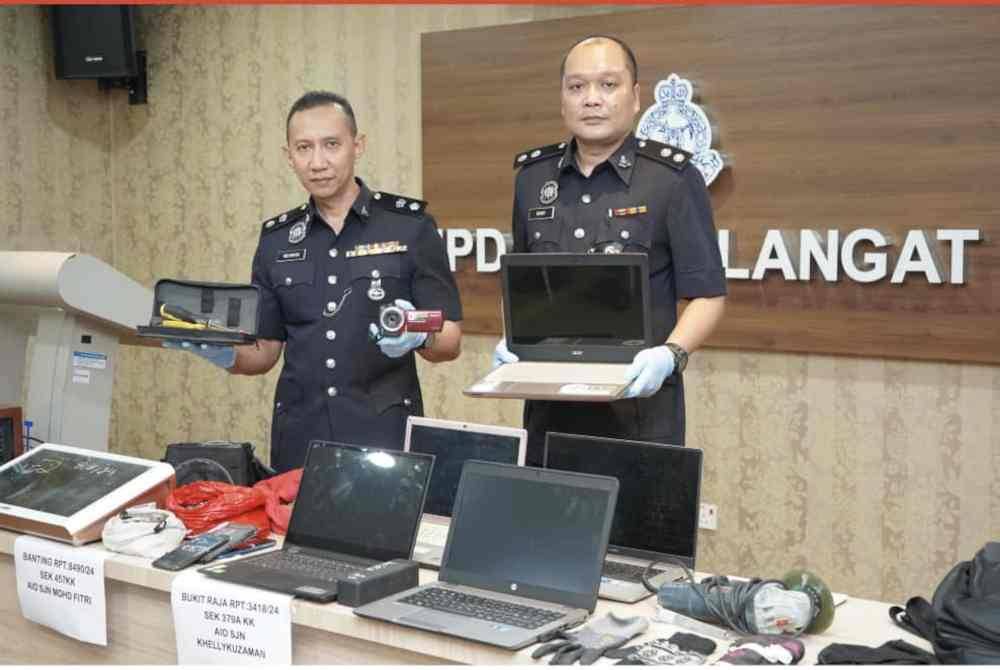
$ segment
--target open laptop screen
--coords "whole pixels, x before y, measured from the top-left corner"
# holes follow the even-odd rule
[[[442,581],[482,588],[589,609],[594,607],[618,487],[615,479],[469,461],[464,468],[441,570]]]
[[[619,480],[620,491],[609,543],[609,552],[652,559],[672,557],[693,568],[695,559],[702,456],[700,449],[664,445],[653,443],[557,433],[547,433],[545,467],[560,470],[612,476]]]
[[[506,331],[511,350],[519,354],[537,352],[543,356],[531,360],[591,360],[593,351],[604,348],[628,348],[637,350],[644,347],[649,337],[648,259],[642,254],[507,254],[502,257],[504,277],[504,301]],[[573,357],[559,357],[560,349],[572,349],[582,352]],[[631,351],[623,360],[630,361],[635,352]]]
[[[410,557],[433,463],[433,456],[374,449],[314,441],[310,445],[298,495],[288,529],[287,541],[298,545],[379,560]]]
[[[412,417],[408,421],[406,451],[433,455],[435,460],[424,509],[425,513],[445,517],[451,517],[464,462],[471,459],[516,465],[524,465],[525,430],[431,419],[419,419]]]

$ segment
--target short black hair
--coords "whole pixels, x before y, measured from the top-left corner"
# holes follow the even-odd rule
[[[355,113],[350,103],[344,96],[328,91],[309,91],[297,99],[293,104],[286,119],[286,138],[289,130],[291,119],[296,113],[323,106],[339,106],[348,119],[352,136],[356,136],[358,131]]]
[[[633,84],[638,83],[638,70],[637,61],[633,51],[622,39],[613,36],[600,34],[589,35],[576,41],[566,52],[562,60],[560,68],[560,82],[565,74],[565,68],[568,56],[576,46],[589,40],[606,40],[616,43],[626,55],[626,64],[632,76]]]

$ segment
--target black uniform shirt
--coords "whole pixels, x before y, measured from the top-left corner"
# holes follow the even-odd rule
[[[426,203],[404,196],[372,191],[359,179],[360,193],[348,213],[339,236],[324,221],[312,201],[265,222],[253,264],[252,281],[261,289],[260,337],[285,341],[284,363],[276,391],[271,438],[271,464],[282,472],[302,465],[309,440],[318,439],[401,449],[407,415],[422,415],[422,402],[413,352],[397,359],[386,357],[368,335],[369,324],[378,322],[379,307],[400,298],[408,300],[418,309],[443,309],[445,320],[460,321],[462,317],[458,292],[434,218],[424,212]]]
[[[515,252],[646,253],[649,257],[653,335],[656,342],[664,342],[677,323],[677,300],[725,295],[725,278],[706,185],[687,152],[649,140],[639,140],[630,134],[620,148],[587,177],[580,172],[575,159],[575,140],[527,151],[515,158],[515,167],[521,167],[516,179],[512,226]],[[684,409],[682,383],[679,375],[669,378],[659,393],[648,399],[624,400],[604,405],[589,403],[526,402],[525,423],[529,430],[529,461],[539,462],[544,433],[549,430],[642,439],[684,444]]]

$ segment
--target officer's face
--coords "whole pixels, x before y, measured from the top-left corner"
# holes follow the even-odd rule
[[[597,145],[616,144],[633,130],[635,117],[639,110],[639,85],[634,82],[627,66],[627,56],[620,46],[614,42],[594,40],[581,43],[571,51],[566,60],[561,92],[561,112],[565,125],[578,142]]]
[[[337,105],[325,105],[298,112],[292,116],[288,129],[288,145],[285,149],[289,164],[306,190],[317,200],[322,201],[343,193],[353,183],[355,163],[363,153],[365,144],[364,135],[352,136],[349,118]]]

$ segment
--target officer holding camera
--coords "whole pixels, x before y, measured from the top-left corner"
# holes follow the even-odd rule
[[[305,204],[264,221],[252,269],[252,280],[261,290],[260,337],[256,345],[192,347],[192,351],[235,374],[264,374],[274,367],[284,350],[284,363],[276,391],[271,436],[271,465],[280,472],[302,466],[309,440],[318,439],[391,448],[402,448],[407,416],[423,414],[414,351],[429,362],[449,361],[459,356],[462,318],[458,291],[434,219],[425,212],[425,201],[371,189],[355,175],[355,163],[365,151],[366,137],[358,132],[353,110],[347,99],[329,92],[309,92],[293,104],[286,123],[288,163],[311,198]],[[413,309],[441,311],[414,314]]]
[[[529,433],[527,464],[541,465],[546,432],[553,431],[684,444],[685,432],[682,372],[689,354],[699,347],[715,328],[723,315],[726,285],[706,184],[686,151],[632,135],[640,100],[635,57],[630,48],[616,37],[594,36],[578,41],[565,56],[561,70],[561,114],[572,140],[527,150],[515,156],[516,180],[512,224],[515,252],[646,253],[649,257],[654,337],[664,344],[638,352],[629,369],[626,399],[608,403],[526,401],[523,421]],[[494,352],[494,366],[517,360],[501,339]],[[677,314],[678,300],[689,301],[679,320]]]

